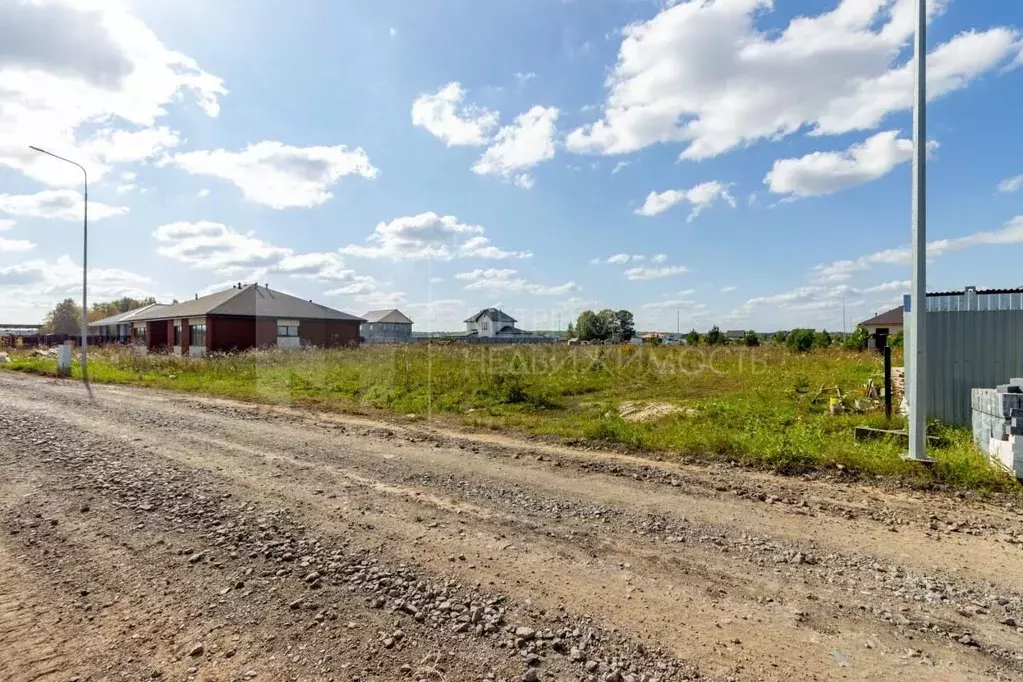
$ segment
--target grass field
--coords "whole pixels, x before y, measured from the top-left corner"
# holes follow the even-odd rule
[[[416,419],[437,418],[467,426],[618,444],[661,458],[724,459],[787,473],[800,473],[840,466],[865,476],[895,477],[918,486],[944,485],[988,490],[1017,490],[1017,484],[990,464],[972,445],[969,430],[933,426],[946,443],[932,452],[938,463],[929,469],[901,460],[902,446],[890,440],[855,443],[851,432],[856,424],[903,429],[904,419],[887,422],[881,409],[830,416],[827,395],[813,400],[821,387],[839,386],[848,399],[863,398],[868,379],[881,384],[881,356],[829,348],[801,354],[777,347],[509,346],[505,347],[412,345],[295,352],[267,350],[205,358],[139,354],[129,349],[101,349],[90,353],[90,375],[94,382],[132,384],[248,400],[335,411],[413,415]],[[56,359],[15,351],[5,368],[45,374],[56,374]],[[623,408],[644,409],[652,416],[643,422],[622,417]]]

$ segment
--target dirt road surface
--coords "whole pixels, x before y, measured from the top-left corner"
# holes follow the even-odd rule
[[[1023,508],[945,496],[892,492],[856,483],[775,477],[738,468],[669,465],[609,452],[540,444],[491,434],[463,435],[420,423],[399,425],[121,387],[96,386],[92,403],[77,383],[0,373],[0,680],[642,680],[1023,680]]]

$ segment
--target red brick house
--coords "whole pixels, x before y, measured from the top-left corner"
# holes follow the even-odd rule
[[[364,320],[355,316],[255,284],[240,284],[227,290],[148,311],[135,317],[133,323],[133,338],[151,349],[169,349],[178,354],[204,355],[208,352],[238,350],[267,346],[294,347],[309,345],[320,347],[334,347],[359,344],[359,327]]]

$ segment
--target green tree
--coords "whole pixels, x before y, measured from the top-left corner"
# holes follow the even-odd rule
[[[815,333],[813,329],[797,328],[789,332],[786,338],[786,345],[792,350],[800,352],[808,351],[813,347],[815,338]]]
[[[773,336],[773,342],[780,344],[785,344],[787,339],[788,333],[784,331],[776,331]]]
[[[723,345],[727,343],[727,337],[716,324],[711,329],[705,336],[706,343],[710,345]]]
[[[609,309],[605,309],[597,313],[597,334],[596,338],[600,340],[608,340],[614,338],[617,333],[617,319],[615,311]]]
[[[744,334],[743,341],[746,346],[751,347],[755,347],[760,346],[760,339],[758,335],[755,331],[751,330],[746,330]]]
[[[618,340],[625,342],[630,341],[635,335],[634,315],[629,311],[624,309],[615,312],[616,331]]]
[[[693,328],[686,336],[686,340],[688,345],[694,346],[699,344],[700,340],[700,334]]]
[[[859,351],[866,350],[869,342],[869,333],[864,327],[858,327],[855,331],[847,335],[843,344],[844,348],[848,350]]]
[[[78,334],[81,330],[81,309],[71,298],[67,298],[56,305],[45,317],[42,332],[49,334]]]
[[[575,329],[573,323],[569,322],[565,333],[565,337],[570,339],[575,337]]]
[[[813,346],[819,348],[828,348],[832,343],[832,338],[829,332],[825,329],[815,333],[814,337]]]
[[[576,333],[579,339],[586,341],[598,339],[599,328],[598,330],[599,323],[596,314],[590,310],[585,310],[579,314],[576,324]]]

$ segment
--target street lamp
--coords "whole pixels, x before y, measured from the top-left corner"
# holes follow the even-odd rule
[[[82,279],[82,310],[81,333],[81,364],[83,380],[88,387],[87,360],[87,337],[88,333],[87,320],[87,270],[88,226],[88,182],[86,169],[78,163],[30,144],[30,149],[76,166],[83,172],[84,182],[83,258]]]
[[[926,315],[927,311],[926,274],[926,33],[927,16],[925,0],[916,0],[916,28],[914,50],[915,86],[913,114],[914,134],[913,164],[912,241],[911,261],[912,269],[911,295],[908,300],[910,323],[905,361],[908,385],[906,389],[910,412],[909,419],[909,459],[928,463],[926,431]]]

